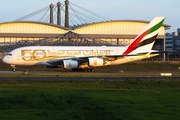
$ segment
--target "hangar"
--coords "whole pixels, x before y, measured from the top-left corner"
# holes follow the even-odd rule
[[[125,46],[129,45],[140,32],[148,25],[150,21],[134,20],[113,20],[111,21],[101,22],[88,25],[77,28],[72,31],[83,36],[87,36],[92,37],[106,41],[112,42],[119,46]],[[160,30],[159,34],[157,37],[158,41],[155,45],[156,49],[164,49],[165,37],[164,31],[168,29],[172,26],[164,24],[163,25]]]
[[[76,28],[72,30],[66,27],[49,23],[30,21],[21,21],[9,22],[1,23],[0,26],[0,43],[10,43],[17,42],[21,40],[38,40],[53,36],[58,36],[58,35],[62,36],[66,33],[70,31],[74,32],[82,36],[86,37],[90,37],[100,39],[105,41],[112,42],[117,45],[124,46],[125,46],[131,43],[136,36],[148,25],[149,21],[133,20],[111,20],[113,21],[100,22],[86,25]],[[172,26],[164,24],[163,25],[157,37],[157,38],[159,42],[160,43],[158,47],[156,46],[157,49],[163,49],[163,45],[165,41],[165,35],[164,30],[168,29]]]
[[[86,38],[90,37],[106,41],[111,43],[114,45],[122,46],[126,46],[131,43],[136,36],[148,25],[149,21],[133,20],[114,20],[110,21],[94,23],[75,28],[76,29],[72,30],[66,27],[49,23],[30,21],[21,21],[9,22],[1,23],[0,26],[0,42],[1,44],[6,43],[12,43],[17,42],[21,40],[29,40],[34,41],[43,39],[48,37],[55,36],[62,36],[66,33],[70,31],[71,31],[80,35]],[[160,50],[164,50],[165,35],[164,30],[168,29],[172,26],[164,24],[163,24],[160,31],[158,37],[157,35],[158,42],[156,42],[154,48]]]
[[[48,37],[58,35],[62,35],[66,33],[70,30],[69,28],[53,24],[41,22],[29,21],[17,21],[13,22],[9,22],[1,23],[0,26],[0,42],[3,43],[3,42],[5,43],[9,42],[10,43],[17,42],[21,40],[39,40]]]

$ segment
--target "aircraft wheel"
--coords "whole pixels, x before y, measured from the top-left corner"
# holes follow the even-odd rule
[[[84,69],[84,72],[87,72],[88,70],[89,69]]]
[[[81,68],[80,71],[81,72],[83,72],[85,70]]]
[[[12,68],[12,71],[15,72],[17,70],[14,68]]]
[[[96,70],[92,68],[91,71],[92,72],[94,72]]]

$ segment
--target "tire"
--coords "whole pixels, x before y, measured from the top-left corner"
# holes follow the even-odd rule
[[[15,72],[17,70],[14,68],[12,68],[12,71]]]
[[[91,71],[92,72],[94,72],[96,70],[92,68]]]
[[[87,72],[89,70],[85,69],[84,68],[84,72]]]

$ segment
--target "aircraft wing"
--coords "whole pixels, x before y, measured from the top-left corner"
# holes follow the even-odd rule
[[[138,53],[137,55],[152,54],[158,54],[171,52],[180,52],[180,50],[168,50],[164,51],[155,51],[142,53]]]
[[[45,61],[49,64],[54,65],[61,65],[63,61],[64,60],[66,59],[53,59],[55,60],[51,60]]]
[[[63,60],[75,60],[81,62],[87,62],[88,58],[92,58],[95,57],[105,59],[109,57],[123,57],[132,56],[136,56],[150,54],[157,54],[171,52],[178,52],[179,51],[180,53],[180,50],[169,50],[167,51],[157,51],[147,52],[135,54],[123,55],[111,55],[97,56],[90,56],[76,57],[64,58],[60,59],[56,59],[47,61],[47,63],[51,64],[52,65],[62,65],[63,64]]]
[[[45,61],[49,64],[54,65],[62,65],[63,64],[63,60],[75,60],[81,62],[87,62],[88,58],[94,58],[95,57],[105,59],[109,57],[120,57],[133,56],[137,56],[137,54],[132,54],[134,55],[112,55],[98,56],[90,56],[76,57],[64,58],[51,60]]]

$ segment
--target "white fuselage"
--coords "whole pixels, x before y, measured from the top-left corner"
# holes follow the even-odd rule
[[[104,46],[100,47],[92,46],[72,46],[27,46],[29,47],[24,47],[18,48],[12,51],[7,55],[3,58],[3,62],[4,62],[11,65],[34,65],[49,66],[53,65],[48,62],[49,61],[61,60],[81,59],[85,57],[87,58],[90,57],[96,57],[104,59],[104,61],[107,62],[103,65],[114,65],[126,63],[138,60],[145,59],[151,57],[156,56],[159,54],[149,55],[130,56],[120,57],[112,57],[110,56],[117,55],[122,55],[122,53],[128,48],[126,47],[108,47]],[[137,50],[139,51],[134,50],[132,54],[140,53],[143,51],[141,50]],[[148,51],[142,50],[144,51],[142,52],[150,52]],[[100,56],[102,57],[97,57]],[[106,57],[109,56],[111,57]]]

